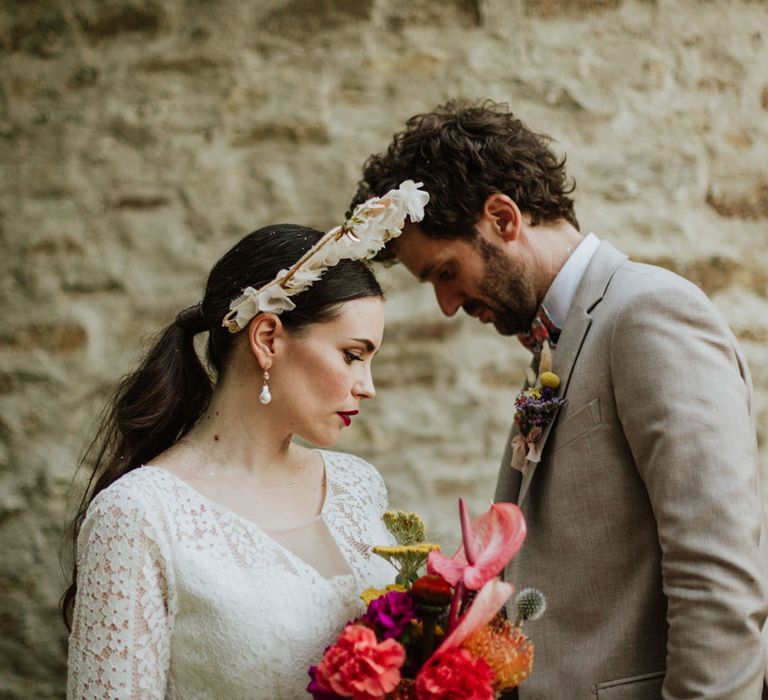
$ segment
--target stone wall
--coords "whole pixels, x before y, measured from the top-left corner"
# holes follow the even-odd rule
[[[454,96],[506,99],[529,125],[555,136],[577,182],[577,211],[584,230],[593,230],[634,257],[672,268],[696,282],[710,295],[735,330],[752,364],[763,474],[768,473],[767,421],[768,411],[768,254],[768,5],[737,0],[254,0],[5,0],[0,7],[0,220],[3,324],[0,333],[0,698],[63,697],[66,635],[55,608],[65,582],[59,562],[63,529],[74,505],[73,468],[87,432],[116,379],[135,364],[146,336],[199,298],[208,267],[236,238],[265,223],[290,220],[327,229],[342,217],[366,155],[382,148],[407,117]],[[386,342],[375,367],[379,394],[339,447],[360,453],[381,467],[395,506],[423,511],[434,537],[452,545],[457,538],[456,497],[463,493],[476,511],[487,505],[527,355],[520,347],[467,318],[441,318],[428,288],[418,286],[399,268],[382,273],[389,297]]]

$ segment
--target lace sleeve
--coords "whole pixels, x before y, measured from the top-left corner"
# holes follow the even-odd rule
[[[171,569],[163,553],[164,543],[150,517],[151,511],[137,494],[116,484],[99,495],[90,506],[78,540],[78,584],[68,656],[68,698],[111,699],[163,698],[165,694],[173,616],[169,602],[169,577]]]

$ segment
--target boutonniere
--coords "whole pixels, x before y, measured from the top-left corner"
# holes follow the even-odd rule
[[[559,407],[565,403],[565,399],[558,396],[557,392],[560,385],[560,378],[551,371],[551,350],[549,344],[546,340],[541,351],[538,376],[529,376],[529,387],[519,392],[515,400],[515,410],[514,419],[520,431],[511,441],[512,451],[511,466],[526,474],[530,462],[538,463],[541,459],[541,449],[539,442],[545,428],[552,420]]]

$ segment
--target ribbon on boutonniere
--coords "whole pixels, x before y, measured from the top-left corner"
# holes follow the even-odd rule
[[[512,453],[511,465],[526,475],[529,462],[539,463],[541,459],[541,450],[538,443],[542,433],[542,429],[536,425],[527,435],[517,434],[511,441]]]
[[[520,431],[514,437],[511,443],[512,451],[511,466],[525,475],[530,463],[537,463],[541,461],[541,447],[539,443],[545,428],[553,419],[559,407],[565,403],[565,399],[556,395],[560,384],[560,378],[551,371],[552,360],[550,344],[545,339],[541,352],[538,376],[534,377],[532,385],[519,392],[515,400],[515,410],[514,419]]]

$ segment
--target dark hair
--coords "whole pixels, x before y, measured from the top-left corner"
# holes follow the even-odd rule
[[[559,158],[549,147],[552,138],[530,131],[510,111],[506,104],[487,101],[477,104],[460,101],[450,101],[431,112],[417,115],[408,120],[404,131],[395,134],[386,153],[372,155],[364,165],[363,176],[350,209],[373,196],[380,196],[406,179],[422,181],[431,198],[419,227],[428,236],[435,239],[475,238],[474,226],[481,215],[485,200],[493,193],[504,193],[514,200],[523,213],[529,214],[533,225],[564,219],[579,229],[572,200],[569,196],[576,186],[565,174],[565,157]],[[391,260],[394,256],[390,249],[382,249],[377,260]]]
[[[140,366],[121,382],[79,464],[93,463],[93,469],[73,524],[74,565],[71,584],[62,597],[61,605],[65,622],[69,627],[76,591],[76,556],[77,538],[88,507],[96,495],[120,478],[170,447],[190,430],[207,408],[212,394],[212,379],[195,352],[194,335],[208,331],[207,360],[210,368],[219,378],[225,371],[234,346],[245,334],[233,334],[221,325],[230,303],[247,286],[258,288],[275,278],[279,271],[291,267],[322,235],[319,231],[288,224],[280,224],[263,228],[246,236],[223,256],[211,270],[202,302],[181,312],[156,338]],[[336,317],[343,302],[370,296],[382,297],[382,290],[368,265],[360,261],[342,260],[305,291],[291,298],[297,307],[280,315],[281,322],[293,334],[299,333],[311,324],[327,322]]]

